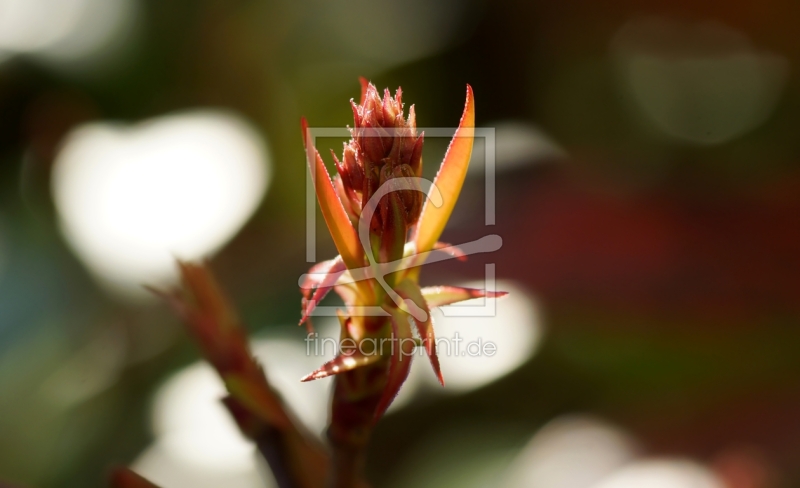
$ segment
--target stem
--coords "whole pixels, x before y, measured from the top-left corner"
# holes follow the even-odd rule
[[[364,449],[347,446],[334,446],[333,453],[333,468],[328,486],[331,488],[350,488],[361,485],[360,481],[363,477],[363,473],[365,462]]]
[[[268,428],[255,440],[258,450],[267,462],[275,479],[277,488],[296,488],[299,486],[295,481],[290,471],[288,457],[286,453],[286,448],[282,433],[275,428]]]
[[[322,488],[328,472],[330,461],[323,447],[315,442],[302,427],[293,423],[291,428],[284,430],[268,424],[253,415],[235,399],[229,396],[222,401],[233,417],[243,434],[254,441],[260,454],[268,464],[276,482],[277,488]]]
[[[372,433],[375,413],[387,381],[387,363],[382,361],[374,364],[336,375],[332,407],[331,422],[327,432],[333,450],[332,463],[328,485],[332,488],[351,488],[357,486],[365,486],[363,473],[365,462],[365,450]]]

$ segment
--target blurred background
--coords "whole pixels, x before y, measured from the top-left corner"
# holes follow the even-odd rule
[[[800,103],[798,3],[792,0],[603,2],[319,0],[0,0],[0,481],[21,487],[103,486],[110,465],[126,463],[165,487],[273,487],[273,481],[217,403],[223,389],[168,309],[141,289],[142,283],[169,287],[175,280],[173,257],[208,258],[250,328],[270,379],[314,433],[324,429],[329,383],[296,381],[327,359],[307,354],[299,318],[298,278],[306,269],[306,171],[298,122],[303,115],[317,128],[353,124],[348,100],[359,95],[358,75],[368,77],[381,88],[402,86],[406,106],[414,102],[421,127],[455,127],[469,82],[476,92],[477,126],[496,128],[496,226],[485,227],[484,143],[478,140],[472,170],[443,240],[458,244],[495,232],[504,238],[498,253],[429,266],[422,279],[431,285],[481,281],[492,262],[499,289],[511,290],[493,318],[437,317],[437,335],[476,337],[498,344],[495,358],[442,358],[447,388],[436,387],[427,361],[418,361],[398,403],[377,429],[369,455],[369,479],[378,487],[693,488],[764,488],[800,486]],[[429,138],[424,155],[427,175],[434,174],[448,141]],[[318,217],[317,259],[328,259],[336,253]],[[328,147],[340,151],[340,140],[317,141],[329,165]]]

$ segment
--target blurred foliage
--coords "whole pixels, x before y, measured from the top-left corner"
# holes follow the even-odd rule
[[[317,126],[340,127],[352,121],[347,99],[358,96],[358,75],[367,76],[380,87],[402,86],[406,103],[416,103],[419,127],[450,126],[461,110],[465,82],[476,92],[478,127],[513,119],[540,127],[570,155],[561,161],[528,161],[524,168],[498,173],[498,231],[506,244],[497,256],[497,277],[521,281],[542,301],[548,334],[538,355],[516,372],[482,389],[458,396],[434,394],[387,418],[376,434],[369,475],[378,487],[418,483],[400,470],[415,465],[433,481],[448,477],[424,459],[431,446],[478,443],[493,453],[486,472],[494,472],[544,423],[563,412],[599,412],[637,434],[649,453],[689,455],[707,461],[729,446],[753,445],[761,449],[789,487],[800,483],[800,396],[797,391],[800,302],[800,242],[799,87],[800,38],[795,33],[800,4],[791,0],[744,1],[566,2],[480,1],[407,2],[248,0],[142,0],[138,31],[109,69],[73,73],[34,56],[18,55],[0,61],[0,480],[45,488],[102,485],[111,465],[131,462],[152,439],[147,411],[155,388],[171,372],[197,359],[194,350],[165,306],[128,303],[106,293],[75,258],[61,236],[50,193],[50,168],[64,135],[84,121],[109,120],[131,123],[179,110],[199,107],[226,108],[244,115],[270,143],[274,182],[256,215],[213,260],[213,268],[252,328],[290,331],[300,316],[297,278],[305,269],[305,167],[299,128],[301,113]],[[665,135],[634,105],[612,59],[612,39],[625,23],[643,16],[656,16],[692,24],[715,20],[745,35],[757,50],[776,53],[789,69],[773,110],[762,124],[722,144],[695,144]],[[483,206],[482,182],[476,181],[463,195],[444,240],[459,242],[483,233],[483,219],[458,213]],[[441,265],[439,276],[482,277],[483,261],[476,259],[465,271]],[[425,155],[429,170],[445,148],[432,141]],[[320,237],[318,257],[333,256],[333,244]]]

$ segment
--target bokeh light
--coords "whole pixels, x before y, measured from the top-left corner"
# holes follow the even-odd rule
[[[221,380],[210,366],[204,363],[195,363],[172,376],[164,385],[156,396],[153,407],[153,428],[156,436],[171,453],[174,458],[182,459],[187,464],[221,470],[241,471],[251,466],[249,460],[254,450],[253,445],[240,434],[232,418],[220,401],[225,395],[225,388]]]
[[[181,488],[185,487],[202,488],[216,488],[222,486],[230,488],[273,488],[275,485],[266,467],[260,466],[256,453],[252,452],[242,458],[241,464],[247,463],[246,466],[240,466],[236,469],[216,469],[212,466],[199,465],[195,463],[186,463],[185,459],[176,456],[173,447],[163,440],[158,440],[139,455],[131,467],[163,488]]]
[[[594,488],[725,488],[724,484],[707,468],[695,462],[681,459],[646,459],[632,464],[617,471],[601,482],[594,486]]]
[[[249,483],[258,477],[253,444],[242,436],[231,417],[220,401],[225,395],[225,387],[215,371],[207,363],[199,362],[186,367],[169,378],[157,392],[152,407],[152,419],[155,442],[139,458],[136,464],[143,473],[152,475],[154,480],[166,479],[165,486],[189,486],[174,484],[179,480],[187,484],[198,469],[220,483],[234,482]],[[327,404],[331,384],[330,379],[301,384],[300,378],[317,367],[317,358],[306,353],[305,343],[298,337],[269,336],[256,339],[252,344],[253,352],[268,373],[268,380],[298,419],[315,435],[322,436],[327,420]]]
[[[313,355],[311,349],[303,339],[303,335],[295,327],[293,332],[299,332],[290,336],[282,337],[258,338],[253,345],[253,351],[265,369],[269,381],[280,393],[282,397],[299,419],[312,433],[322,437],[328,420],[328,404],[333,383],[330,378],[301,383],[300,379],[316,369],[329,359]]]
[[[142,295],[141,284],[164,284],[176,276],[174,258],[196,259],[212,253],[230,239],[253,213],[264,195],[270,179],[270,161],[265,142],[240,118],[225,112],[196,111],[163,117],[131,127],[101,123],[90,124],[76,129],[67,137],[54,165],[52,189],[63,233],[76,253],[96,276],[116,290],[132,295]]]
[[[221,400],[225,395],[225,387],[215,371],[206,363],[198,362],[183,369],[168,379],[157,393],[152,408],[154,442],[139,455],[133,465],[136,470],[165,488],[230,486],[236,488],[270,487],[271,475],[263,473],[263,468],[259,468],[255,446],[241,434]]]
[[[27,54],[64,69],[73,71],[104,61],[108,62],[113,54],[119,54],[120,50],[131,37],[138,15],[138,3],[130,0],[1,0],[0,5],[0,55]]]
[[[433,312],[434,325],[437,341],[445,338],[445,342],[437,342],[441,367],[446,383],[445,393],[454,393],[472,390],[490,383],[511,372],[524,363],[536,352],[542,339],[543,331],[540,314],[535,301],[523,288],[512,282],[497,280],[495,290],[507,291],[508,295],[500,299],[473,299]],[[477,344],[494,344],[497,353],[483,354],[483,349],[476,355]],[[477,281],[459,284],[466,287],[484,289],[488,282]],[[435,376],[431,373],[424,376],[430,385],[439,387]],[[450,344],[449,352],[442,344]],[[460,344],[455,343],[458,336]]]
[[[494,157],[495,171],[500,172],[511,171],[540,163],[556,161],[564,159],[567,155],[562,147],[540,128],[532,124],[519,121],[507,120],[487,124],[495,130]],[[469,175],[482,176],[486,170],[486,142],[480,137],[476,142],[469,168]]]
[[[618,427],[592,416],[574,414],[555,419],[539,430],[519,455],[507,475],[506,488],[592,488],[600,480],[635,459],[638,449],[631,436]]]
[[[386,67],[397,64],[410,62],[436,53],[454,42],[454,38],[465,31],[464,23],[478,2],[462,2],[451,0],[432,2],[421,0],[413,0],[400,3],[389,0],[370,1],[366,0],[347,0],[340,4],[323,3],[315,15],[332,34],[332,40],[339,40],[344,51]],[[361,19],[357,28],[348,17],[351,11],[358,11]]]
[[[788,72],[788,60],[776,54],[757,50],[746,36],[732,28],[717,22],[691,24],[659,18],[640,18],[631,21],[620,29],[612,44],[623,88],[628,91],[643,115],[664,134],[679,141],[701,144],[719,144],[738,137],[759,126],[770,116],[781,94]]]
[[[476,128],[495,131],[495,154],[478,137],[463,190],[441,239],[454,245],[497,233],[504,243],[496,252],[424,267],[423,284],[486,286],[481,280],[490,265],[507,297],[436,310],[433,316],[445,386],[440,386],[422,349],[413,359],[409,378],[372,435],[365,474],[369,486],[591,488],[771,488],[800,486],[796,344],[800,344],[800,232],[800,144],[797,132],[800,3],[795,0],[702,2],[553,1],[357,0],[324,1],[0,0],[0,486],[59,488],[105,485],[110,466],[130,465],[166,488],[272,487],[271,475],[251,443],[241,437],[218,399],[225,393],[171,308],[141,285],[177,291],[175,258],[209,261],[271,382],[312,434],[324,442],[333,377],[301,384],[300,379],[334,357],[334,351],[309,352],[300,320],[299,276],[308,270],[306,239],[308,181],[299,121],[304,116],[313,127],[343,128],[353,121],[349,99],[359,97],[359,75],[392,90],[401,87],[406,111],[414,103],[419,127],[453,128],[463,107],[466,83],[475,90]],[[426,131],[424,176],[433,178],[449,141]],[[338,254],[322,216],[316,214],[317,257],[330,258]],[[320,338],[338,339],[339,325],[334,318],[313,317]],[[479,340],[495,353],[471,354],[462,348]],[[319,141],[328,170],[335,169],[327,150],[339,140]],[[486,174],[487,161],[495,161],[496,177]]]

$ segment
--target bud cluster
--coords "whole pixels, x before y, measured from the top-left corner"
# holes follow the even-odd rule
[[[334,154],[338,174],[334,179],[335,187],[351,219],[356,222],[379,187],[392,178],[417,178],[421,176],[424,134],[417,135],[414,105],[410,107],[408,117],[404,118],[401,89],[397,90],[393,98],[387,88],[382,99],[374,85],[370,84],[365,89],[360,105],[351,100],[354,117],[354,127],[350,128],[352,139],[345,144],[341,162]],[[414,180],[407,180],[415,188],[391,193],[382,197],[370,223],[370,234],[382,241],[388,238],[405,241],[405,235],[397,236],[398,228],[404,231],[416,223],[421,213],[424,196]]]

